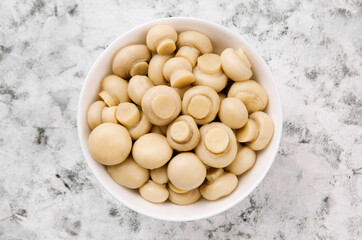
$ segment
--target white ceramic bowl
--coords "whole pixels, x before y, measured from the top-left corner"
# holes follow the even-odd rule
[[[104,51],[98,58],[90,70],[82,88],[79,101],[77,121],[79,138],[85,158],[90,168],[103,187],[118,200],[126,206],[131,209],[142,214],[158,219],[174,221],[184,221],[195,220],[209,217],[222,212],[236,205],[250,194],[264,178],[271,166],[277,153],[281,137],[282,127],[282,111],[280,98],[272,75],[266,64],[253,48],[249,46],[241,36],[217,24],[204,20],[192,18],[179,17],[173,18],[161,19],[146,23],[132,29],[122,35],[107,47]],[[155,204],[148,202],[142,198],[136,190],[131,190],[123,187],[114,182],[107,172],[104,166],[96,162],[91,156],[88,149],[87,140],[90,133],[87,123],[86,116],[87,110],[91,103],[95,101],[100,88],[100,82],[104,76],[111,73],[111,63],[117,51],[122,48],[128,45],[138,43],[145,43],[147,31],[153,26],[159,24],[168,24],[172,26],[179,32],[186,30],[197,30],[207,35],[212,41],[215,52],[219,53],[224,49],[230,47],[236,49],[240,47],[245,51],[253,67],[253,78],[263,85],[269,96],[269,102],[266,111],[273,120],[275,129],[273,137],[268,147],[264,150],[258,153],[257,160],[253,168],[245,174],[241,176],[238,186],[232,194],[226,197],[216,201],[208,201],[201,198],[197,203],[186,206],[179,206],[168,202],[160,204]]]

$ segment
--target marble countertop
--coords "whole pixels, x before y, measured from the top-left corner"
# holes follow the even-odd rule
[[[0,239],[247,239],[362,239],[362,27],[362,0],[286,1],[225,0],[201,1],[126,1],[120,0],[98,1],[75,1],[15,0],[0,2],[0,233]],[[152,219],[131,211],[117,201],[100,186],[85,162],[79,145],[76,127],[77,104],[81,87],[87,73],[95,60],[108,44],[125,31],[146,21],[171,16],[189,16],[211,20],[241,34],[265,59],[275,76],[283,104],[284,120],[283,139],[275,162],[267,176],[254,192],[242,202],[228,211],[208,219],[191,222],[169,222]]]

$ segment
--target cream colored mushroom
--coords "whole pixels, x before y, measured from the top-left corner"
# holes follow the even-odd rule
[[[222,122],[228,126],[233,129],[238,129],[244,126],[246,123],[248,119],[248,112],[243,102],[236,98],[231,97],[227,97],[229,98],[225,98],[221,103],[220,108],[218,115],[221,122]]]
[[[252,119],[249,118],[246,123],[242,128],[237,130],[235,134],[236,134],[236,137],[237,141],[242,143],[249,142],[255,139],[258,135],[259,130],[258,127],[257,123]]]
[[[256,159],[256,154],[253,150],[246,146],[241,146],[243,145],[239,144],[238,151],[236,157],[231,164],[224,169],[236,175],[240,175],[242,174],[251,168],[252,168],[255,163]]]
[[[166,184],[168,182],[167,167],[165,164],[164,166],[163,166],[159,168],[154,169],[150,171],[150,175],[152,179],[155,183],[162,184]]]
[[[145,94],[142,100],[142,109],[144,113],[152,124],[163,126],[168,124],[176,118],[179,114],[181,110],[181,100],[179,96],[175,90],[168,86],[160,85],[161,86],[156,86],[149,89]]]
[[[219,110],[220,104],[220,99],[218,95],[215,90],[209,87],[205,86],[196,86],[187,90],[184,95],[182,103],[182,112],[184,115],[188,115],[192,116],[199,125],[208,123],[214,120]]]
[[[87,120],[89,128],[92,130],[96,127],[102,123],[102,114],[103,108],[107,105],[102,101],[97,101],[93,103],[92,103],[88,109],[87,114]]]
[[[266,106],[268,102],[268,96],[265,90],[260,84],[253,80],[248,80],[241,82],[237,82],[231,85],[231,89],[230,87],[228,94],[228,97],[233,97],[237,98],[243,102],[247,108],[249,113],[253,113],[254,112],[263,110]]]
[[[201,140],[195,150],[196,155],[207,165],[211,167],[218,168],[222,168],[228,165],[234,160],[237,153],[237,144],[234,132],[226,125],[222,123],[218,122],[215,122],[205,125],[200,128]]]
[[[169,145],[167,141],[166,137],[159,134],[153,133],[149,133],[144,135],[137,140],[133,145],[132,153],[133,157],[137,163],[141,166],[152,170],[160,167],[166,164],[171,158],[173,153],[173,149]]]
[[[240,47],[237,51],[231,48],[227,48],[222,52],[220,58],[221,56],[222,67],[225,74],[231,79],[235,81],[243,81],[248,80],[252,76],[251,65],[247,57]]]
[[[161,24],[153,27],[148,31],[146,38],[146,43],[148,48],[152,51],[157,51],[158,54],[163,55],[167,55],[171,54],[175,51],[176,47],[177,33],[175,29],[171,26],[169,25]]]
[[[155,54],[151,59],[149,63],[148,75],[149,79],[153,82],[154,85],[165,85],[167,82],[163,75],[163,68],[165,64],[172,56],[173,55],[161,55]]]
[[[88,141],[88,145],[91,156],[97,161],[105,165],[114,165],[118,164],[122,162],[126,159],[130,152],[132,147],[132,141],[127,129],[122,126],[118,124],[108,123],[103,123],[99,125],[90,133]]]
[[[170,188],[173,192],[178,193],[185,193],[189,191],[190,190],[183,190],[179,189],[176,187],[170,182],[168,182],[168,183],[169,190]]]
[[[118,122],[116,118],[116,116],[117,106],[113,106],[111,107],[104,107],[102,111],[102,122],[105,123],[113,123],[117,124]]]
[[[148,120],[145,114],[141,111],[140,116],[141,114],[141,118],[139,122],[134,125],[130,128],[128,128],[128,130],[132,139],[132,140],[136,140],[140,138],[143,135],[147,133],[151,130],[152,125]]]
[[[194,85],[200,85],[212,87],[216,92],[220,92],[223,88],[224,89],[228,82],[228,78],[223,72],[221,68],[221,63],[220,56],[212,53],[208,53],[201,56],[197,59],[197,66],[193,70],[194,75],[195,77],[195,81]]]
[[[228,195],[233,192],[235,188],[236,188],[238,183],[238,179],[235,174],[231,173],[224,173],[212,182],[211,183],[205,182],[200,188],[200,192],[203,197],[208,200],[216,200],[220,198]]]
[[[207,170],[206,180],[210,183],[211,183],[224,173],[224,172],[223,168],[211,168]]]
[[[196,123],[192,117],[188,115],[181,115],[168,125],[167,132],[167,140],[172,148],[178,151],[189,151],[195,148],[198,144],[200,140],[200,133]]]
[[[188,60],[184,58],[180,57],[173,57],[175,58],[171,58],[164,64],[163,71],[164,78],[168,81],[169,81],[172,87],[180,88],[185,87],[189,85],[195,81],[195,78],[192,72],[192,66]]]
[[[274,130],[273,122],[269,115],[263,112],[258,111],[251,114],[250,114],[249,118],[255,121],[258,126],[259,131],[258,132],[258,136],[253,140],[245,144],[249,147],[255,151],[261,150],[265,148],[268,145],[272,138]]]
[[[197,156],[193,153],[189,152],[184,152],[186,153],[181,153],[177,155],[169,162],[167,170],[169,181],[177,188],[183,190],[191,190],[196,188],[200,186],[203,182],[206,176],[206,169],[204,165]]]
[[[132,76],[139,75],[146,75],[148,71],[148,62],[151,58],[151,54],[149,50],[146,45],[141,44],[131,45],[125,47],[118,51],[113,61],[112,66],[113,73],[122,78],[128,79]]]
[[[147,180],[149,181],[141,187],[139,188],[139,192],[142,197],[146,200],[153,203],[161,203],[165,201],[166,201],[169,196],[169,192],[166,187],[166,185],[162,184],[155,183],[155,182],[151,180]]]
[[[141,105],[142,99],[145,93],[146,92],[152,87],[155,85],[153,83],[147,76],[137,75],[135,76],[134,76],[129,80],[128,89],[128,94],[132,101],[137,104],[140,105]]]
[[[130,100],[127,92],[128,82],[125,80],[115,75],[109,75],[105,77],[104,77],[102,81],[101,86],[102,91],[98,94],[105,102],[108,106],[115,106],[123,102],[129,102]]]
[[[127,128],[130,128],[136,125],[140,120],[141,116],[140,111],[134,103],[126,102],[119,104],[116,111],[116,119],[123,125]]]
[[[199,32],[195,31],[185,31],[181,33],[180,32],[177,42],[178,51],[176,55],[176,57],[183,57],[187,59],[192,65],[194,67],[196,63],[197,58],[201,55],[199,54],[212,53],[213,51],[213,47],[211,42],[209,38],[205,35]]]
[[[126,160],[118,165],[110,166],[106,167],[109,174],[113,179],[114,181],[120,185],[131,189],[135,189],[140,187],[146,183],[148,181],[149,177],[149,170],[144,168],[140,166],[133,160],[132,156],[128,156]]]
[[[173,191],[173,190],[169,188],[169,200],[173,203],[179,205],[187,205],[195,203],[201,196],[199,189],[199,188],[194,189],[186,192],[184,193],[177,193]]]
[[[167,130],[168,125],[162,126],[153,125],[150,132],[153,133],[161,134],[162,135],[166,136]]]

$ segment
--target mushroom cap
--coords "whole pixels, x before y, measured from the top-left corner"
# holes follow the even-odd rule
[[[151,179],[156,183],[162,184],[166,184],[168,182],[167,167],[166,165],[162,166],[162,167],[151,170],[150,173]]]
[[[102,90],[98,95],[106,104],[106,105],[110,107],[115,106],[119,105],[117,103],[117,101],[115,97],[114,97],[108,92],[104,90]]]
[[[172,122],[168,125],[167,132],[167,140],[173,149],[180,151],[190,151],[196,147],[200,140],[200,133],[196,123],[192,117],[188,115],[182,115],[178,117]]]
[[[221,54],[221,56],[222,68],[225,74],[231,79],[237,82],[240,81],[248,80],[252,76],[251,65],[247,58],[241,49],[235,50],[231,48],[226,48]]]
[[[133,126],[139,122],[141,117],[140,111],[137,106],[133,103],[127,102],[123,102],[118,105],[116,112],[116,117],[119,122],[126,127],[129,128]]]
[[[101,85],[101,89],[109,93],[116,101],[116,105],[123,102],[129,102],[130,100],[127,93],[128,83],[127,81],[115,75],[107,75],[107,76],[103,78]]]
[[[140,75],[135,75],[137,76],[133,76],[129,81],[128,88],[128,94],[132,101],[138,105],[141,105],[142,99],[147,90],[154,86],[153,82],[146,76]]]
[[[237,144],[234,132],[226,125],[222,123],[218,122],[212,122],[212,123],[205,125],[200,128],[201,140],[195,150],[196,155],[199,157],[202,162],[211,167],[218,168],[222,168],[227,166],[234,160],[237,153]]]
[[[197,124],[205,124],[210,122],[215,119],[220,106],[220,99],[218,95],[215,90],[209,87],[205,86],[194,86],[186,91],[183,97],[182,106],[182,113],[185,115],[191,115],[195,120]]]
[[[198,65],[193,69],[193,73],[195,77],[195,80],[194,85],[199,86],[207,86],[214,89],[217,93],[221,91],[226,87],[228,80],[227,76],[221,71],[214,74],[209,75],[204,73],[200,71]]]
[[[235,134],[236,134],[236,137],[237,141],[242,143],[245,142],[249,142],[253,140],[258,136],[259,130],[257,123],[252,119],[249,118],[246,123],[242,128],[237,130]]]
[[[169,191],[167,190],[166,185],[162,184],[155,183],[155,182],[151,180],[147,180],[149,181],[143,185],[143,186],[139,188],[139,192],[141,196],[145,199],[150,202],[157,203],[161,203],[167,200],[167,199],[169,195]]]
[[[175,58],[170,58],[164,65],[163,70],[163,74],[166,80],[170,82],[172,87],[175,87],[180,88],[185,87],[189,85],[195,81],[194,75],[192,73],[192,66],[190,62],[186,59],[182,57],[173,57]]]
[[[168,124],[176,118],[179,114],[181,110],[181,99],[178,94],[173,88],[164,85],[160,85],[151,88],[146,92],[142,100],[142,109],[151,123],[159,126],[163,126]]]
[[[162,24],[152,27],[148,32],[146,38],[146,43],[148,48],[152,51],[157,51],[158,54],[163,55],[168,55],[173,53],[176,48],[177,33],[175,29],[171,26],[169,25]]]
[[[148,75],[149,79],[153,82],[154,85],[165,85],[167,82],[163,75],[163,68],[166,62],[171,58],[172,58],[172,55],[161,55],[155,54],[151,59],[149,63]]]
[[[231,173],[224,173],[216,179],[211,183],[204,183],[200,188],[200,192],[203,197],[208,200],[216,200],[224,196],[226,196],[230,194],[236,187],[238,183],[238,179],[235,174]]]
[[[242,146],[239,143],[238,152],[235,158],[232,163],[228,165],[225,169],[226,170],[236,175],[240,175],[242,174],[251,168],[255,164],[256,158],[256,154],[253,150],[246,146]]]
[[[188,191],[184,193],[177,193],[172,190],[173,189],[168,188],[169,192],[169,200],[173,203],[179,205],[188,205],[196,202],[201,196],[199,189],[200,188],[196,188],[192,190]]]
[[[125,47],[118,51],[113,61],[112,66],[112,71],[118,76],[122,78],[128,79],[132,76],[139,75],[146,75],[148,70],[148,66],[147,62],[150,60],[151,56],[150,52],[146,45],[142,44],[136,44],[134,45],[130,45]]]
[[[254,120],[257,123],[259,131],[256,139],[252,141],[247,143],[247,146],[256,151],[264,149],[269,143],[272,138],[274,130],[273,122],[269,115],[263,112],[258,111],[253,113],[249,115],[249,118]]]
[[[118,122],[116,118],[116,116],[117,106],[113,106],[111,107],[104,107],[102,111],[102,122],[105,123],[112,123],[117,124]]]
[[[114,165],[118,164],[122,162],[126,159],[130,152],[132,147],[132,141],[130,136],[126,128],[118,124],[110,123],[103,123],[98,126],[90,133],[88,141],[89,150],[92,157],[97,161],[105,165]]]
[[[263,110],[266,106],[268,102],[268,96],[264,88],[260,84],[253,80],[246,80],[248,81],[238,82],[232,84],[228,92],[228,97],[233,97],[237,98],[243,102],[247,108],[249,113],[253,113],[254,112]]]
[[[148,181],[149,177],[149,170],[144,168],[140,166],[133,160],[132,156],[128,156],[126,160],[121,163],[117,165],[107,167],[107,170],[109,174],[113,179],[114,181],[120,185],[131,189],[135,189],[140,187]]]
[[[233,129],[238,129],[244,126],[246,123],[248,119],[248,113],[247,109],[243,103],[239,99],[231,97],[229,97],[224,99],[221,103],[220,108],[218,115],[221,121],[222,122],[228,126]]]
[[[173,153],[173,149],[169,145],[165,136],[159,134],[153,133],[149,133],[142,136],[135,142],[133,146],[132,153],[133,157],[137,163],[141,166],[152,170],[160,167],[166,164],[171,158]]]
[[[191,64],[193,68],[196,64],[197,60],[200,55],[200,51],[197,49],[193,47],[189,46],[181,46],[178,50],[176,54],[176,57],[182,57],[186,59],[191,63]]]
[[[205,35],[199,32],[190,30],[191,31],[185,31],[180,33],[177,40],[177,47],[179,48],[183,46],[188,46],[196,48],[197,50],[203,54],[208,53],[212,53],[213,51],[213,47],[211,42],[209,38]]]
[[[191,190],[196,188],[202,184],[206,176],[206,169],[204,165],[197,156],[193,153],[189,152],[184,152],[186,153],[181,153],[176,156],[169,162],[167,170],[168,176],[171,183],[177,188],[183,190]]]
[[[151,130],[152,125],[148,120],[145,114],[141,111],[141,118],[139,122],[131,127],[132,128],[128,128],[128,130],[133,141],[138,139],[143,135],[147,133]]]
[[[102,123],[102,114],[103,108],[107,105],[102,101],[97,101],[93,103],[92,103],[88,109],[87,114],[87,120],[89,128],[92,130],[96,127]]]

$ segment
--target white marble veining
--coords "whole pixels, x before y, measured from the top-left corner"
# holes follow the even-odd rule
[[[106,1],[75,1],[16,0],[0,2],[0,239],[234,239],[362,239],[362,23],[362,0],[286,1],[253,0],[183,1],[179,0],[137,1],[112,0]],[[186,16],[204,18],[223,25],[240,34],[258,51],[267,62],[275,76],[282,97],[284,116],[284,131],[279,153],[268,175],[253,193],[241,203],[228,211],[208,219],[191,222],[170,222],[155,220],[133,212],[115,200],[99,185],[84,161],[78,141],[76,126],[77,103],[81,87],[87,73],[95,60],[111,41],[134,26],[153,19],[174,16]]]

